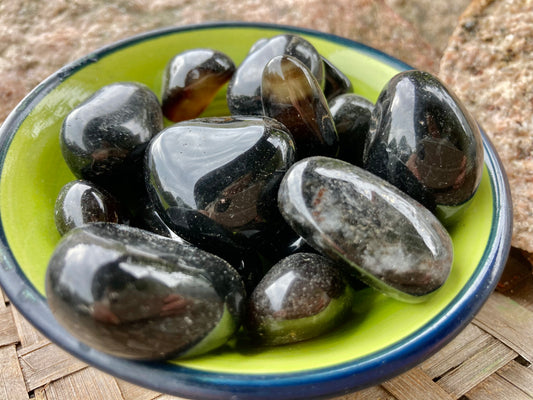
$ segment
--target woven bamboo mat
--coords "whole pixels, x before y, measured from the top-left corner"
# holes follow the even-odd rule
[[[533,278],[530,265],[518,251],[512,251],[503,276],[497,289],[474,319],[455,339],[433,356],[404,374],[374,387],[341,397],[335,400],[479,400],[518,400],[533,399],[533,284]],[[47,340],[22,317],[0,290],[0,399],[15,400],[32,398],[42,400],[90,399],[95,400],[167,400],[180,398],[153,392],[115,378],[87,365],[66,353]]]

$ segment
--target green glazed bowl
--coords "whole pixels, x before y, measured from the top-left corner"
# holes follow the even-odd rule
[[[385,83],[394,75],[410,67],[383,53],[350,40],[314,31],[275,25],[240,23],[217,23],[166,29],[147,33],[108,46],[59,70],[31,92],[8,117],[0,130],[0,251],[1,257],[0,282],[8,297],[24,316],[52,341],[82,360],[120,378],[162,392],[196,399],[304,399],[342,394],[376,384],[407,370],[437,351],[469,323],[493,290],[502,271],[510,248],[512,214],[509,188],[502,166],[492,145],[484,134],[485,166],[480,187],[465,215],[450,231],[455,253],[451,274],[445,285],[426,302],[418,304],[405,304],[379,294],[371,289],[361,290],[356,301],[354,320],[319,338],[295,344],[268,348],[246,349],[230,344],[210,354],[185,361],[139,362],[124,360],[101,353],[77,341],[55,321],[46,303],[44,287],[45,271],[50,256],[60,237],[54,225],[54,202],[61,187],[74,178],[62,158],[59,143],[59,132],[62,121],[70,110],[102,86],[118,81],[135,81],[143,83],[159,94],[165,65],[176,54],[189,48],[208,47],[227,53],[238,66],[255,40],[283,33],[301,34],[351,79],[356,92],[374,102]],[[223,90],[203,115],[228,115]]]

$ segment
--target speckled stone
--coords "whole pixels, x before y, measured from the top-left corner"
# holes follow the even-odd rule
[[[126,216],[119,202],[109,193],[105,190],[98,187],[91,182],[83,180],[75,180],[64,185],[60,191],[56,200],[54,210],[54,215],[55,223],[59,233],[62,235],[74,228],[87,223],[99,222],[123,223],[127,222]]]
[[[283,179],[279,192],[278,201],[282,214],[292,227],[312,246],[352,271],[356,270],[362,280],[386,294],[405,301],[415,302],[424,300],[425,296],[442,286],[450,272],[453,256],[452,242],[442,224],[424,207],[387,182],[360,168],[339,160],[323,157],[311,157],[295,163]]]
[[[352,308],[353,292],[342,274],[332,261],[318,254],[302,253],[296,253],[281,260],[265,275],[252,294],[249,303],[246,325],[249,335],[258,342],[265,345],[277,345],[297,342],[315,337],[333,329],[347,317]]]
[[[240,325],[244,292],[243,283],[236,271],[222,259],[193,247],[125,225],[102,223],[95,223],[73,229],[64,236],[54,251],[48,266],[46,278],[46,295],[51,310],[58,321],[81,341],[101,351],[131,359],[159,359],[173,357],[185,357],[205,353],[224,344]]]

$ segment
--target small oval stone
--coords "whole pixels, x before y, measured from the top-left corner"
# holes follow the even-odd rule
[[[235,70],[235,65],[229,56],[217,50],[200,48],[186,51],[175,56],[167,65],[163,79],[162,100],[162,108],[164,116],[174,122],[196,118],[206,109],[222,86],[229,81]]]
[[[375,105],[369,135],[365,145],[364,156],[364,168],[390,182],[438,214],[438,207],[446,207],[448,219],[453,219],[454,211],[461,212],[475,193],[481,180],[483,165],[483,149],[481,136],[478,126],[462,103],[440,80],[426,72],[413,70],[399,73],[390,80],[381,92]]]
[[[60,140],[62,154],[70,169],[77,178],[90,181],[107,190],[125,203],[131,200],[143,186],[143,163],[144,151],[148,143],[163,127],[163,117],[159,102],[155,94],[147,87],[141,84],[130,82],[118,82],[103,87],[71,111],[65,119],[61,127]]]
[[[105,190],[88,181],[82,180],[77,180],[66,183],[61,189],[55,202],[54,215],[56,227],[59,233],[63,235],[72,229],[87,223],[100,222],[123,223],[128,222],[124,212],[118,201],[109,193]]]
[[[363,166],[363,154],[366,139],[369,133],[370,123],[372,111],[374,107],[373,103],[361,96],[353,93],[347,93],[332,98],[329,102],[329,107],[336,129],[339,139],[339,153],[337,158],[351,163],[358,166]]]
[[[248,316],[246,323],[247,330],[252,339],[264,345],[276,345],[292,343],[316,337],[335,328],[347,318],[352,308],[353,296],[353,291],[332,261],[320,255],[311,253],[298,253],[285,258],[271,268],[253,292],[249,301]]]
[[[297,160],[314,155],[336,156],[338,151],[338,138],[334,123],[322,90],[316,80],[305,65],[295,58],[290,56],[279,56],[274,58],[264,67],[261,92],[264,114],[279,121],[288,128],[294,139],[296,147]]]
[[[281,179],[294,160],[294,145],[291,137],[284,126],[276,120],[265,117],[229,117],[225,118],[202,118],[178,123],[162,131],[151,143],[147,151],[146,166],[146,185],[152,203],[164,222],[181,237],[205,250],[220,256],[238,268],[243,258],[249,258],[254,252],[251,248],[261,248],[262,243],[286,227],[277,207],[276,198]]]
[[[189,357],[210,351],[224,344],[240,326],[244,293],[242,281],[236,271],[222,259],[193,247],[138,229],[118,224],[94,223],[73,229],[62,238],[49,261],[46,278],[46,295],[51,310],[55,317],[68,331],[82,342],[98,350],[120,357],[145,360]]]
[[[421,301],[444,284],[449,274],[453,258],[453,249],[450,236],[434,215],[420,204],[392,185],[367,171],[343,161],[324,157],[311,157],[294,164],[284,178],[280,187],[278,201],[281,212],[287,221],[310,245],[352,271],[356,271],[364,282],[388,295],[404,301],[413,302]]]
[[[339,95],[353,92],[353,85],[349,78],[330,61],[326,58],[322,57],[324,64],[325,83],[324,88],[324,95],[328,101],[335,97],[339,96]]]
[[[283,34],[267,39],[261,39],[253,46],[251,51],[237,68],[228,85],[227,96],[228,107],[232,115],[264,115],[261,100],[261,85],[263,69],[270,60],[276,56],[283,55],[289,55],[298,59],[306,65],[323,88],[324,82],[324,68],[322,58],[313,45],[303,38],[297,35]]]

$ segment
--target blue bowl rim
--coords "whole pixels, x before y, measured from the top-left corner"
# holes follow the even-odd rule
[[[357,390],[380,383],[411,368],[440,349],[453,338],[470,322],[493,291],[504,268],[511,246],[512,220],[512,206],[509,184],[501,161],[489,138],[482,132],[486,166],[489,173],[494,201],[494,212],[489,242],[492,246],[486,248],[476,272],[458,295],[443,311],[415,333],[394,345],[359,359],[328,367],[282,374],[237,374],[206,372],[162,362],[143,362],[120,359],[94,350],[71,336],[56,322],[44,298],[27,279],[10,250],[2,225],[0,229],[0,284],[10,300],[26,319],[54,343],[83,361],[117,377],[150,389],[174,395],[198,399],[305,399],[339,394]],[[25,97],[7,118],[0,129],[0,173],[13,136],[34,106],[67,77],[87,65],[122,48],[159,37],[189,31],[216,28],[254,28],[276,30],[324,39],[356,50],[401,71],[414,69],[409,65],[367,45],[342,37],[309,29],[277,24],[245,22],[205,23],[158,29],[115,42],[69,64],[47,78]]]

